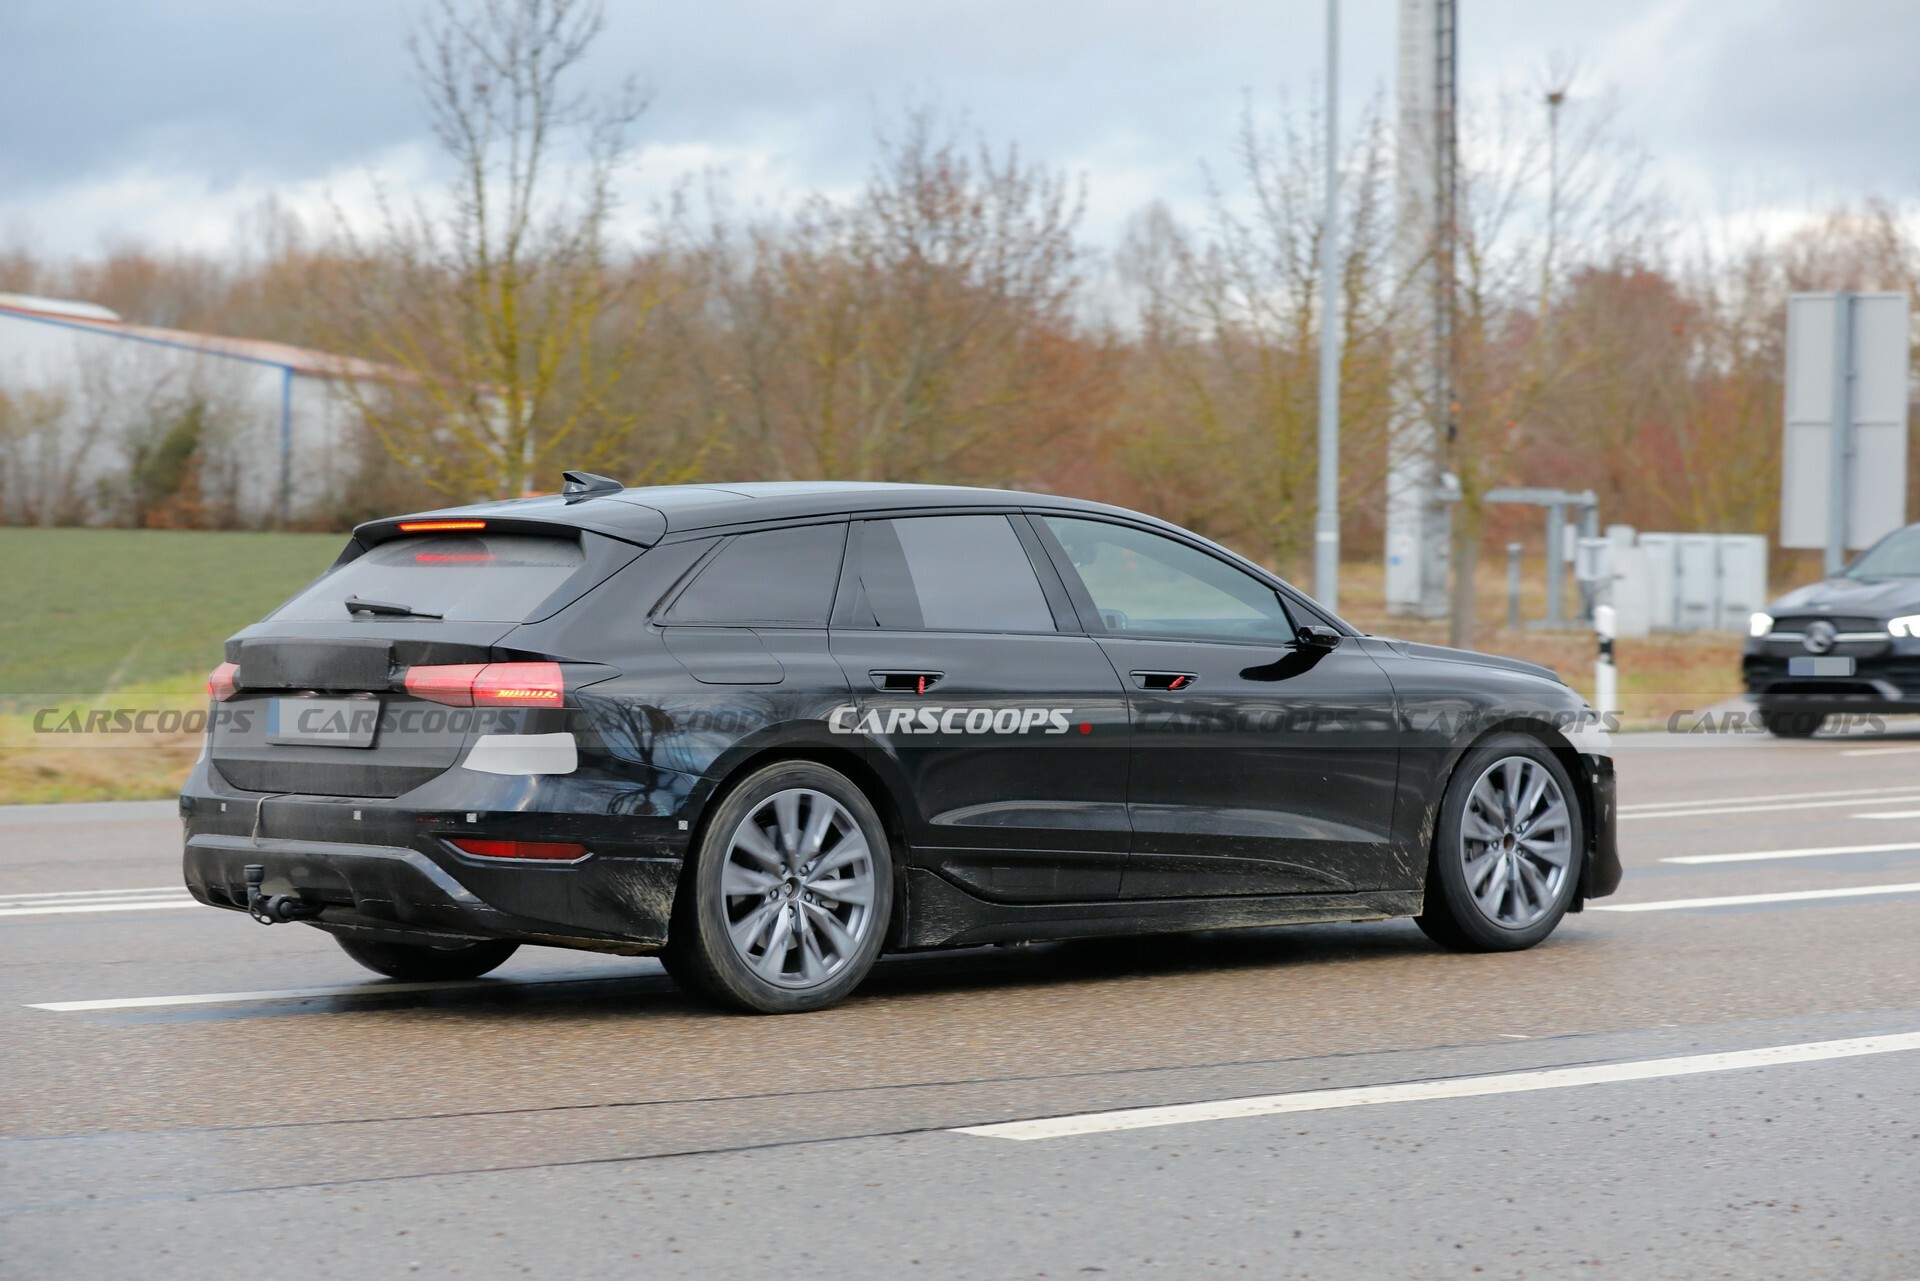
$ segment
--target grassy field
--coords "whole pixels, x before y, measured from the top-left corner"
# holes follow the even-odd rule
[[[346,541],[342,535],[180,531],[0,528],[0,711],[20,712],[67,700],[104,698],[118,689],[206,672],[220,661],[223,640],[270,610],[330,564]]]
[[[198,736],[186,734],[52,734],[34,731],[36,713],[44,725],[60,724],[67,712],[125,708],[191,709],[205,707],[204,676],[220,659],[223,639],[269,611],[332,561],[345,540],[341,535],[0,528],[0,803],[157,798],[173,795],[199,749]],[[1676,709],[1701,709],[1739,693],[1740,637],[1702,634],[1625,640],[1619,643],[1620,684],[1628,727],[1656,728]],[[1486,626],[1476,635],[1477,648],[1547,664],[1589,696],[1595,643],[1587,633]],[[1380,609],[1381,567],[1357,562],[1343,568],[1343,614],[1357,625],[1384,634],[1445,643],[1445,624],[1386,618]],[[1488,573],[1479,616],[1491,624],[1505,623],[1504,576]],[[1545,612],[1539,566],[1531,566],[1522,611],[1531,618]]]
[[[205,707],[204,675],[219,662],[224,638],[264,615],[329,564],[346,541],[339,535],[164,531],[0,528],[0,803],[157,798],[173,794],[199,750],[198,736],[186,734],[35,733],[35,714],[56,709],[40,723],[57,725],[71,711],[124,708],[192,709]]]

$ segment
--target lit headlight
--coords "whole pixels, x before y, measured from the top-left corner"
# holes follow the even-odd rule
[[[1773,627],[1774,620],[1772,616],[1763,612],[1755,612],[1750,616],[1749,629],[1750,636],[1757,637],[1763,637],[1770,633]],[[1920,622],[1920,617],[1917,618],[1905,621]]]
[[[1888,631],[1894,637],[1920,637],[1920,615],[1909,615],[1891,619],[1888,624]]]

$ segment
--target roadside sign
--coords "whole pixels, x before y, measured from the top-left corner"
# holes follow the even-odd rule
[[[1788,303],[1780,545],[1791,548],[1827,548],[1829,573],[1838,571],[1846,550],[1863,548],[1906,523],[1906,497],[1910,323],[1908,295],[1899,292],[1793,294]]]

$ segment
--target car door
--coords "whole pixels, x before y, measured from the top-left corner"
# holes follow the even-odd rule
[[[1205,547],[1131,524],[1046,513],[1033,518],[1098,643],[1126,682],[1133,723],[1129,799],[1133,843],[1121,895],[1131,898],[1327,892],[1387,887],[1405,878],[1391,838],[1399,750],[1393,690],[1383,668],[1352,641],[1331,646],[1302,643],[1284,598],[1274,586]]]
[[[832,728],[862,738],[877,770],[893,779],[904,802],[910,857],[982,897],[1009,902],[1080,901],[1117,896],[1127,851],[1128,710],[1121,684],[1098,644],[1080,631],[1076,614],[1032,530],[1002,514],[968,513],[855,520],[829,643],[854,693]]]

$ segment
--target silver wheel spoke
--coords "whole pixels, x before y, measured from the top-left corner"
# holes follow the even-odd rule
[[[1490,821],[1470,805],[1463,816],[1462,825],[1462,832],[1465,837],[1473,841],[1489,843],[1497,841],[1501,835],[1498,823]]]
[[[798,847],[801,859],[811,859],[819,853],[826,836],[838,813],[838,807],[830,798],[818,793],[809,793],[812,807],[807,825]]]
[[[856,834],[849,836],[818,862],[812,870],[811,876],[815,878],[825,877],[867,857],[869,852],[865,841]]]
[[[750,820],[734,835],[732,854],[737,855],[743,854],[756,861],[765,869],[776,874],[784,872],[785,864],[781,854],[768,840],[759,827]]]
[[[785,961],[793,940],[792,911],[789,905],[783,902],[777,906],[772,934],[768,941],[766,950],[754,965],[765,978],[776,979],[784,973]]]
[[[782,878],[770,872],[729,861],[724,871],[722,882],[722,893],[728,896],[763,896],[770,890],[782,884]]]
[[[870,906],[872,901],[872,886],[864,881],[848,878],[813,882],[809,887],[811,891],[820,896],[841,903]]]
[[[733,924],[729,930],[737,950],[742,956],[748,955],[764,936],[780,908],[780,904],[764,903]]]
[[[813,925],[830,940],[836,956],[843,958],[851,953],[857,946],[857,941],[832,912],[816,904],[806,904],[806,912]]]
[[[801,833],[798,815],[800,798],[805,793],[791,791],[778,794],[774,799],[774,805],[780,852],[787,861],[787,866],[792,866],[799,850]]]
[[[798,914],[800,928],[798,932],[802,978],[811,985],[826,977],[828,970],[810,915],[803,911]]]

